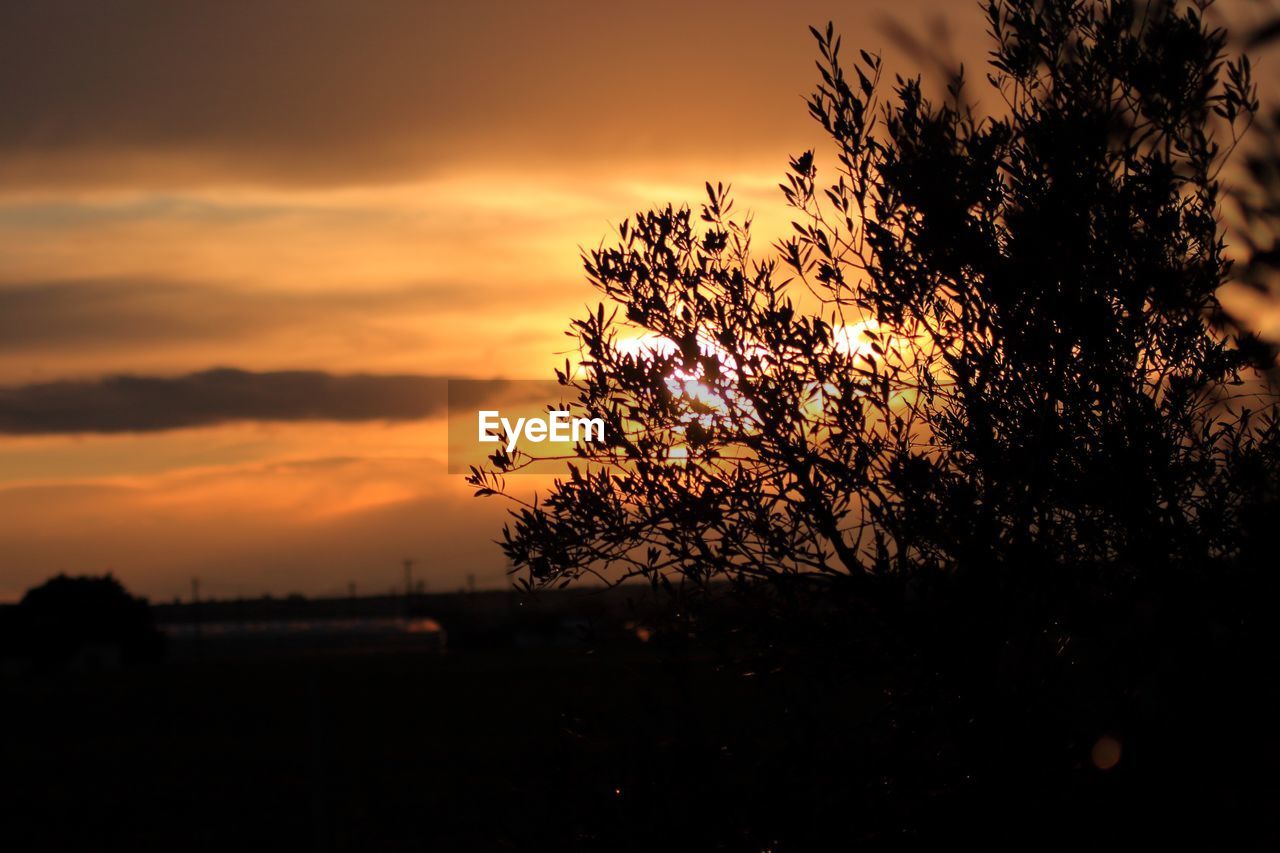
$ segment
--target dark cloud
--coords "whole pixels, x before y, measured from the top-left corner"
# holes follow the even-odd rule
[[[147,181],[238,180],[284,184],[401,180],[471,161],[520,169],[540,160],[578,169],[586,161],[698,155],[786,154],[776,148],[812,130],[797,96],[811,85],[813,49],[806,25],[846,17],[848,42],[875,46],[885,40],[865,23],[877,11],[913,16],[937,3],[929,0],[866,0],[858,6],[822,0],[781,4],[768,0],[689,4],[686,0],[654,0],[643,4],[568,0],[541,2],[458,3],[423,0],[262,0],[252,3],[174,3],[169,0],[43,0],[2,4],[0,31],[0,175],[10,184],[129,184]],[[977,32],[983,21],[977,13],[964,16]]]
[[[336,375],[319,371],[251,372],[237,369],[223,368],[174,377],[116,376],[84,381],[61,381],[0,388],[0,432],[9,434],[102,433],[143,432],[206,426],[234,421],[345,421],[412,420],[443,414],[446,404],[445,379],[413,375]]]

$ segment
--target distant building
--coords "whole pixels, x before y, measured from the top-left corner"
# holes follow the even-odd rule
[[[166,637],[171,656],[179,657],[201,654],[238,656],[243,654],[370,653],[390,651],[442,654],[446,648],[446,633],[434,619],[397,616],[293,618],[282,617],[262,619],[224,619],[160,623],[159,628]]]

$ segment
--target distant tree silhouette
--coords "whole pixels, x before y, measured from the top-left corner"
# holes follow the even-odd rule
[[[835,144],[835,173],[821,184],[814,151],[795,157],[781,189],[796,214],[793,236],[777,246],[777,260],[752,255],[749,219],[734,219],[728,189],[708,184],[701,215],[669,205],[622,222],[618,242],[584,257],[588,277],[613,303],[571,325],[583,353],[582,372],[558,371],[576,406],[607,418],[611,447],[580,446],[581,460],[536,503],[520,507],[502,547],[529,584],[565,582],[602,569],[659,583],[805,579],[860,588],[900,580],[922,590],[943,577],[1046,590],[1052,579],[1101,574],[1109,583],[1183,574],[1237,559],[1254,506],[1274,484],[1278,432],[1274,399],[1253,370],[1274,367],[1274,351],[1225,317],[1215,293],[1232,276],[1220,224],[1220,170],[1258,107],[1249,59],[1224,57],[1225,32],[1205,24],[1204,4],[999,0],[985,4],[992,49],[983,117],[956,78],[942,104],[926,99],[919,79],[896,79],[886,94],[880,58],[864,51],[846,65],[834,29],[816,30],[821,80],[808,109]],[[481,494],[508,493],[503,475],[525,462],[501,453],[470,478]],[[652,336],[648,345],[618,346],[639,332]]]
[[[18,605],[16,617],[18,639],[27,656],[40,667],[65,664],[83,649],[93,646],[115,648],[125,662],[149,660],[159,656],[161,639],[154,626],[147,600],[131,596],[116,578],[109,574],[101,577],[59,575],[28,591]]]

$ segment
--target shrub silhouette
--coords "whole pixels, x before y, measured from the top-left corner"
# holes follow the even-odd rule
[[[19,640],[27,656],[39,667],[59,666],[69,662],[82,650],[94,646],[115,649],[124,663],[157,659],[161,650],[161,639],[154,626],[148,602],[129,594],[116,578],[109,574],[101,577],[59,575],[28,591],[19,604],[16,612]]]
[[[1220,225],[1220,170],[1258,107],[1249,60],[1224,56],[1225,32],[1205,24],[1202,4],[999,1],[984,4],[993,45],[985,97],[999,108],[980,116],[961,77],[951,81],[944,104],[926,99],[918,79],[896,79],[886,94],[881,59],[864,51],[846,65],[832,26],[816,31],[821,81],[807,106],[834,144],[834,173],[821,183],[814,151],[793,158],[782,191],[796,214],[795,233],[764,260],[752,255],[749,220],[734,219],[728,189],[708,184],[701,215],[668,205],[622,223],[618,242],[584,257],[588,277],[615,305],[572,323],[583,357],[581,374],[557,371],[581,408],[607,418],[612,447],[581,446],[581,461],[537,503],[517,509],[502,546],[528,584],[563,582],[596,571],[699,586],[714,578],[858,586],[907,582],[921,591],[940,579],[972,577],[1004,589],[1098,576],[1106,584],[1181,575],[1238,558],[1251,508],[1273,470],[1277,443],[1275,401],[1251,369],[1273,367],[1274,351],[1227,318],[1214,294],[1231,275]],[[492,468],[471,473],[480,494],[507,493],[503,475],[523,462],[499,453]],[[617,345],[640,332],[652,336],[648,345]]]

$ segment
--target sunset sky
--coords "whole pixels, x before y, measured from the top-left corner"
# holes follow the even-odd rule
[[[781,232],[786,214],[776,187],[789,155],[823,143],[801,100],[815,80],[809,24],[835,20],[849,46],[883,51],[890,72],[932,72],[905,51],[895,25],[962,56],[981,56],[983,21],[976,4],[888,0],[832,2],[460,3],[313,0],[195,4],[43,0],[0,11],[0,584],[0,599],[12,599],[50,574],[114,572],[131,588],[158,600],[187,595],[193,576],[210,596],[389,590],[400,579],[399,559],[414,556],[429,589],[455,589],[473,572],[482,587],[506,583],[497,536],[505,508],[473,499],[460,476],[447,476],[440,376],[546,378],[563,357],[567,321],[598,298],[580,274],[579,247],[597,245],[626,214],[657,203],[698,200],[704,179],[733,183],[740,206],[757,211],[762,241]],[[218,382],[249,383],[263,400],[257,408],[221,407]],[[122,384],[101,379],[124,374],[165,381]]]

